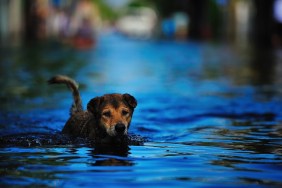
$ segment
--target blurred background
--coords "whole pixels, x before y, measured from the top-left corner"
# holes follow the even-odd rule
[[[0,96],[3,106],[8,109],[22,97],[26,99],[47,96],[59,88],[52,90],[46,84],[46,79],[55,74],[65,74],[75,78],[81,83],[81,89],[88,89],[94,92],[108,92],[107,87],[117,92],[122,88],[137,93],[158,92],[156,88],[163,86],[159,92],[164,93],[170,91],[180,92],[172,89],[172,85],[182,87],[183,83],[205,80],[220,80],[225,79],[230,81],[229,86],[244,85],[259,86],[270,86],[277,93],[282,82],[281,76],[282,68],[281,64],[282,30],[282,0],[173,0],[68,0],[1,0],[0,5],[0,54],[1,78],[0,83],[2,88]],[[177,76],[182,78],[171,84],[168,78]],[[189,87],[179,93],[184,94],[193,89]]]
[[[281,47],[282,4],[280,0],[271,0],[267,1],[259,0],[201,0],[197,1],[185,0],[168,1],[156,0],[87,0],[26,0],[22,1],[12,0],[4,0],[0,2],[1,14],[0,26],[1,42],[1,46],[7,46],[24,45],[33,41],[56,40],[83,48],[91,45],[95,45],[95,39],[101,31],[110,30],[114,30],[128,36],[142,39],[157,38],[163,38],[181,40],[193,40],[230,42],[245,45],[251,44],[267,48],[272,47]]]

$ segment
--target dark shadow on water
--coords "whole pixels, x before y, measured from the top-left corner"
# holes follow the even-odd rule
[[[128,148],[130,147],[126,144],[117,146],[109,145],[96,145],[94,150],[92,152],[93,156],[102,155],[115,155],[123,157],[127,157],[129,153],[130,148]]]
[[[276,64],[280,62],[276,62],[275,54],[273,50],[259,49],[253,49],[251,53],[252,53],[250,63],[250,69],[252,70],[251,74],[252,76],[252,80],[251,84],[254,85],[270,85],[275,83],[276,82],[275,73]]]
[[[97,145],[99,146],[95,146],[95,147],[91,153],[92,157],[95,158],[96,162],[91,165],[96,166],[131,166],[135,164],[130,160],[127,158],[130,153],[130,147],[127,145],[112,146],[102,145]]]

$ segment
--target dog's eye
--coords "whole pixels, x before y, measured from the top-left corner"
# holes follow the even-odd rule
[[[128,116],[129,112],[125,110],[122,110],[122,115],[126,116],[127,114]]]
[[[101,114],[106,117],[110,117],[111,115],[112,114],[108,111],[104,112]]]

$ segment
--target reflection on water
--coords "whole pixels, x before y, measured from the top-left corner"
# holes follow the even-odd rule
[[[281,55],[277,52],[266,52],[238,49],[231,46],[191,42],[151,41],[138,41],[127,39],[114,35],[108,35],[101,38],[95,50],[77,51],[67,47],[50,44],[46,46],[38,46],[35,50],[31,48],[11,50],[1,52],[1,68],[2,80],[0,129],[1,133],[0,163],[1,185],[8,186],[18,185],[23,186],[56,186],[60,187],[79,186],[163,186],[167,187],[208,186],[265,186],[278,187],[282,186],[281,176],[282,164],[282,115],[281,68]],[[124,147],[93,147],[79,140],[69,142],[59,133],[68,117],[68,111],[71,104],[71,95],[65,87],[49,87],[45,82],[50,76],[58,73],[70,75],[79,81],[84,105],[95,96],[111,92],[130,93],[137,98],[138,103],[129,132],[149,139],[142,145],[134,143]],[[24,143],[31,143],[28,148],[22,144],[18,144],[19,140]],[[5,138],[14,138],[14,141],[7,144]],[[29,142],[25,139],[29,139],[36,142]]]

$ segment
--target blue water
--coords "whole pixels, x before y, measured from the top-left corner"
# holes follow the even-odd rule
[[[150,41],[139,41],[112,34],[105,34],[99,38],[96,48],[85,51],[81,51],[54,43],[26,48],[6,49],[1,51],[1,102],[0,135],[12,137],[22,135],[21,139],[31,139],[25,135],[34,135],[34,139],[29,146],[13,143],[0,147],[0,186],[57,187],[127,187],[131,186],[146,187],[282,187],[282,90],[281,71],[282,56],[279,50],[261,51],[224,44],[154,40]],[[66,74],[76,79],[80,84],[80,89],[84,106],[93,97],[107,93],[129,93],[136,97],[138,103],[129,132],[144,137],[147,141],[142,145],[131,144],[126,148],[99,148],[81,143],[66,143],[45,144],[36,134],[47,134],[54,141],[62,128],[67,119],[72,98],[67,88],[60,86],[48,86],[45,81],[54,74]]]

